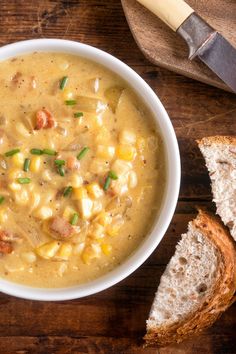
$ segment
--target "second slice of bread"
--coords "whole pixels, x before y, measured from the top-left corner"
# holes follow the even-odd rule
[[[236,285],[236,255],[233,241],[228,231],[217,218],[205,212],[200,211],[196,219],[189,223],[188,232],[182,235],[182,237],[176,248],[176,252],[170,261],[161,279],[151,310],[147,324],[147,333],[145,337],[146,342],[149,346],[155,344],[162,346],[175,342],[179,342],[193,334],[197,333],[212,324],[220,315],[233,301]]]

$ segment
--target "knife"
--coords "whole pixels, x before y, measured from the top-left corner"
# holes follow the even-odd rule
[[[185,1],[181,0],[136,0],[141,4],[151,11],[167,24],[170,28],[180,35],[187,43],[189,48],[189,59],[191,60],[197,57],[202,61],[222,80],[236,93],[236,50],[225,38],[209,25],[198,15],[194,11]]]

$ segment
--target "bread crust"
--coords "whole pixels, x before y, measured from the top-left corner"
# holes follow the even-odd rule
[[[205,137],[201,139],[197,140],[196,141],[199,146],[209,146],[215,143],[218,144],[232,145],[236,145],[236,137],[234,136],[211,136],[209,137]]]
[[[223,224],[218,217],[212,215],[200,209],[198,215],[193,221],[193,225],[203,233],[215,246],[219,252],[219,269],[220,275],[213,288],[211,294],[204,298],[204,300],[195,313],[191,313],[181,322],[168,326],[159,326],[151,328],[147,333],[144,338],[148,346],[152,345],[165,346],[175,342],[179,343],[188,337],[199,332],[213,324],[216,320],[235,300],[234,295],[236,288],[236,252],[235,245],[230,235],[228,230]]]

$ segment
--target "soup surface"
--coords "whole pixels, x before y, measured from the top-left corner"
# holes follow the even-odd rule
[[[145,236],[150,230],[160,207],[165,187],[165,159],[161,137],[149,111],[124,81],[116,75],[98,64],[69,54],[53,53],[34,53],[6,61],[0,63],[0,270],[0,276],[5,279],[36,287],[65,287],[90,281],[110,271],[128,257],[140,244]]]

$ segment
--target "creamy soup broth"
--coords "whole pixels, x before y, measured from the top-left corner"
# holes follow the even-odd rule
[[[165,187],[165,158],[161,136],[149,111],[125,81],[110,71],[95,63],[73,55],[57,53],[34,53],[1,62],[0,67],[0,269],[0,277],[11,281],[37,287],[64,287],[84,283],[99,277],[111,270],[125,260],[140,244],[149,231],[159,211]]]

